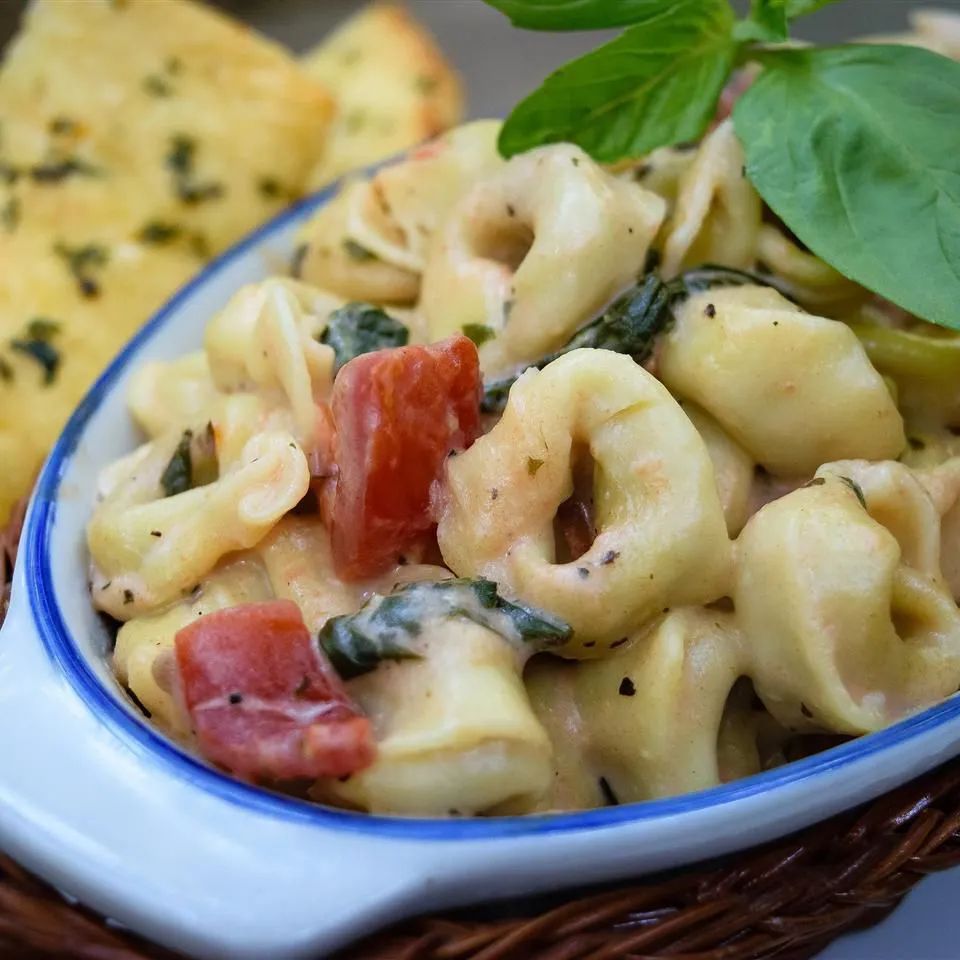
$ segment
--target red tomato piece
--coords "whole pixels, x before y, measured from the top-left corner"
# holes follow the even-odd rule
[[[206,615],[176,633],[175,644],[180,690],[193,724],[203,756],[245,778],[275,780],[346,776],[371,764],[375,751],[370,722],[351,701],[341,681],[306,628],[298,607],[288,600],[244,604]]]
[[[453,451],[465,450],[481,433],[480,412],[481,377],[476,347],[468,338],[459,335],[429,346],[410,346],[373,352],[357,357],[342,367],[335,381],[332,404],[337,433],[335,446],[338,471],[331,513],[333,557],[338,574],[345,579],[360,579],[381,573],[395,563],[402,554],[427,548],[436,528],[431,505],[431,488],[442,475],[445,459]]]

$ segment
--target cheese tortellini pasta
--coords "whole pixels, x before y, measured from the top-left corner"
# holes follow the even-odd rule
[[[430,336],[437,339],[470,327],[485,330],[480,352],[483,372],[494,375],[522,366],[563,345],[575,332],[585,318],[597,312],[638,274],[665,214],[665,202],[654,193],[610,175],[577,147],[562,145],[542,148],[509,160],[502,169],[477,183],[455,206],[430,252],[420,302]]]
[[[729,543],[710,458],[698,433],[662,384],[627,357],[607,351],[576,350],[539,371],[528,371],[517,381],[502,419],[490,432],[449,465],[438,534],[441,551],[453,570],[461,576],[483,575],[509,587],[510,593],[559,614],[574,627],[574,639],[562,652],[577,657],[602,656],[636,624],[645,622],[667,605],[712,601],[725,594],[729,564]],[[584,443],[594,463],[593,494],[597,535],[587,552],[567,564],[556,564],[552,522],[558,507],[572,492],[571,461],[576,443]]]
[[[896,458],[906,446],[902,419],[884,381],[871,364],[856,336],[843,324],[806,313],[770,287],[749,286],[704,292],[692,297],[678,310],[676,326],[664,337],[657,371],[669,389],[700,404],[767,470],[781,476],[808,476],[822,463],[843,457]]]
[[[716,786],[787,762],[825,741],[873,732],[954,694],[960,687],[960,422],[958,343],[870,294],[801,247],[764,205],[743,173],[743,154],[730,121],[720,123],[696,146],[663,149],[608,170],[574,146],[560,143],[504,160],[495,149],[500,124],[484,121],[459,128],[380,169],[351,179],[304,224],[289,273],[242,287],[210,319],[194,353],[136,369],[129,382],[129,407],[144,443],[101,470],[87,531],[92,603],[116,624],[112,668],[134,705],[167,734],[233,774],[319,802],[374,813],[437,817],[514,815],[638,802]]]

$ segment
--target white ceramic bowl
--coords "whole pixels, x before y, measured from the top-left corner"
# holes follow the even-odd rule
[[[165,306],[122,351],[75,412],[45,465],[29,512],[10,608],[0,639],[0,847],[71,895],[155,940],[198,956],[281,960],[322,954],[392,919],[449,906],[648,872],[715,856],[782,835],[887,791],[952,756],[960,739],[960,699],[955,698],[884,731],[775,770],[711,790],[667,800],[567,814],[483,820],[422,820],[360,815],[311,805],[239,783],[186,753],[148,725],[120,693],[105,658],[107,636],[89,602],[84,534],[98,467],[133,448],[138,439],[124,403],[128,376],[142,361],[174,358],[201,345],[205,323],[241,284],[265,277],[289,258],[296,229],[330,195],[328,190],[284,213],[214,262]]]

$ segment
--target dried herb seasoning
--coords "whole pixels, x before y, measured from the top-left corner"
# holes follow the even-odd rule
[[[79,129],[79,125],[75,120],[63,115],[58,115],[50,120],[48,124],[48,129],[51,135],[56,136],[65,136],[77,133]]]
[[[61,356],[58,350],[47,341],[31,339],[15,339],[10,341],[10,348],[30,358],[39,364],[43,372],[43,383],[46,387],[54,382],[61,363]]]
[[[45,386],[53,383],[62,361],[61,354],[50,341],[60,331],[60,325],[57,321],[42,317],[37,317],[30,320],[22,336],[12,339],[9,343],[10,349],[27,357],[34,361],[40,366],[43,373],[43,382]],[[12,378],[12,371],[7,364],[7,366]]]
[[[21,216],[21,203],[19,198],[10,196],[0,209],[0,223],[6,232],[11,233],[16,229],[19,224]]]
[[[103,175],[102,169],[88,162],[76,157],[53,157],[27,168],[26,173],[36,184],[53,185],[58,184],[72,176],[95,178]]]
[[[265,175],[258,178],[255,185],[258,193],[266,200],[280,200],[291,202],[299,198],[300,194],[297,190],[283,184],[273,176]]]
[[[163,76],[158,74],[149,74],[142,80],[142,86],[145,92],[152,96],[160,98],[164,98],[172,96],[174,92],[173,88],[169,80]]]
[[[74,247],[59,241],[54,246],[54,252],[64,261],[77,284],[80,293],[84,298],[91,299],[98,297],[102,291],[93,274],[105,267],[109,259],[109,252],[103,244],[89,243]]]
[[[172,135],[164,162],[171,174],[175,193],[179,200],[187,205],[195,205],[222,197],[225,191],[221,183],[214,181],[202,181],[197,179],[195,165],[198,146],[196,140],[192,137],[183,133]]]
[[[364,246],[350,238],[343,240],[342,246],[347,255],[358,262],[367,262],[378,259],[374,253]]]
[[[179,224],[158,220],[146,223],[137,234],[137,240],[142,243],[161,246],[171,244],[181,237],[183,229]]]

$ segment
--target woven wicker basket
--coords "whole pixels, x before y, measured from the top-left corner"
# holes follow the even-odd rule
[[[960,760],[956,760],[863,808],[826,821],[787,839],[708,864],[629,885],[615,884],[407,921],[341,952],[339,960],[637,960],[667,956],[677,960],[796,960],[814,956],[839,934],[871,925],[884,918],[923,875],[960,864]],[[174,955],[120,931],[81,906],[68,903],[57,892],[0,855],[0,956],[25,960],[76,958],[89,960],[166,960]],[[6,593],[23,516],[22,509],[0,537],[0,621],[6,608]]]

